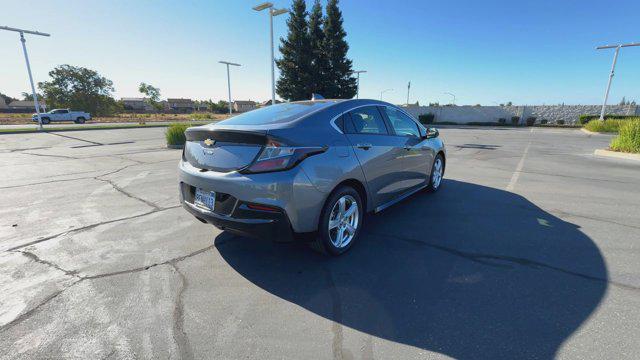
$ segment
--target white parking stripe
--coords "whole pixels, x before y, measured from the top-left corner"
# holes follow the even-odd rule
[[[508,191],[513,191],[514,188],[519,178],[521,172],[523,168],[525,159],[528,153],[531,144],[531,140],[530,140],[527,145],[521,158],[505,190]]]

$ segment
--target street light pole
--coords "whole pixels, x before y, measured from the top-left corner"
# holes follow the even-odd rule
[[[381,102],[383,98],[383,94],[388,91],[393,91],[393,89],[389,88],[391,89],[386,89],[382,91],[381,91],[380,96],[380,100]]]
[[[39,131],[43,129],[39,103],[31,71],[30,64],[26,47],[26,40],[24,36],[25,33],[29,34],[49,37],[50,34],[33,31],[25,30],[3,26],[0,26],[0,30],[4,30],[16,32],[20,33],[20,39],[22,46],[26,64],[33,97],[34,102],[34,106],[36,111],[38,121],[38,125]]]
[[[359,99],[359,85],[360,73],[365,73],[368,71],[364,70],[356,70],[358,71],[353,71],[357,76],[357,86],[356,99]]]
[[[453,101],[453,105],[455,105],[456,96],[453,94],[449,92],[445,92],[443,93],[451,96],[453,97],[452,103]]]
[[[409,105],[410,91],[411,83],[409,80],[408,84],[407,93],[407,99],[406,104],[407,106]]]
[[[271,67],[271,104],[275,106],[275,67],[274,46],[273,23],[273,17],[287,13],[289,11],[285,9],[277,9],[273,8],[273,4],[269,2],[266,2],[253,7],[253,10],[260,11],[268,9],[269,13],[270,23],[270,39]]]
[[[600,46],[595,49],[597,50],[615,48],[615,51],[611,69],[604,98],[599,120],[604,120],[605,111],[608,98],[612,81],[614,75],[615,69],[616,64],[620,49],[623,47],[640,46],[640,43],[630,43],[628,44],[610,45]]]
[[[230,73],[229,66],[241,66],[240,64],[228,62],[226,61],[219,61],[219,63],[227,65],[226,66],[227,73],[228,87],[228,93],[229,105],[228,103],[229,110],[229,114],[232,115],[232,101],[231,92],[230,77]]]

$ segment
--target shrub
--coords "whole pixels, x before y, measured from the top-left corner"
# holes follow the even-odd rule
[[[205,120],[214,119],[214,118],[213,114],[209,113],[195,113],[193,114],[192,115],[192,119],[195,120]]]
[[[588,123],[593,120],[599,119],[599,115],[590,115],[584,114],[579,116],[579,122],[582,126]],[[637,117],[636,115],[620,115],[610,114],[604,116],[604,120],[611,119],[633,119]]]
[[[543,119],[539,122],[543,125],[544,125],[548,123],[548,120],[547,119]]]
[[[520,121],[520,117],[518,116],[514,116],[512,117],[511,118],[511,122],[513,126],[518,125]]]
[[[584,128],[590,131],[597,132],[614,133],[618,133],[621,127],[628,122],[632,121],[634,120],[612,119],[601,121],[591,121],[586,124]],[[635,118],[636,120],[640,119],[640,118]]]
[[[189,126],[189,124],[179,123],[174,123],[169,126],[166,131],[165,134],[167,145],[184,145],[186,141],[185,131]]]
[[[624,152],[640,153],[640,118],[636,119],[627,121],[620,127],[619,134],[617,137],[613,139],[610,146],[612,150]]]
[[[526,126],[532,126],[534,125],[536,121],[536,117],[528,117],[526,120]],[[546,124],[546,121],[545,122]]]
[[[499,124],[502,125],[506,124],[506,119],[504,118],[499,118],[498,121]]]
[[[560,125],[564,125],[565,123],[565,121],[563,120],[558,120],[557,119],[556,124]]]
[[[425,113],[427,114],[422,114],[418,116],[420,123],[425,124],[431,124],[433,123],[435,119],[435,115],[432,113]]]

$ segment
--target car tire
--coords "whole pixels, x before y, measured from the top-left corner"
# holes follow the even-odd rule
[[[41,118],[42,125],[43,124],[48,124],[50,123],[50,119],[45,117],[46,118]]]
[[[357,240],[362,227],[365,214],[362,200],[359,194],[354,188],[347,186],[341,186],[334,191],[328,198],[321,213],[317,236],[310,246],[315,250],[324,254],[335,256],[342,254],[350,249]],[[340,215],[341,209],[340,201],[344,203],[342,211],[344,215]],[[356,208],[352,210],[352,206],[356,206]]]
[[[429,183],[426,189],[429,192],[436,192],[441,188],[444,175],[445,167],[445,163],[443,155],[439,153],[434,160],[434,162],[431,168],[431,171],[429,179]]]
[[[76,119],[75,123],[79,124],[83,124],[85,123],[85,119],[84,117],[80,117]]]

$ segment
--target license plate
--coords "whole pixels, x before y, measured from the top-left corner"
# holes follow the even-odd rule
[[[215,192],[211,191],[206,191],[196,187],[194,205],[202,207],[213,212],[215,200]]]

